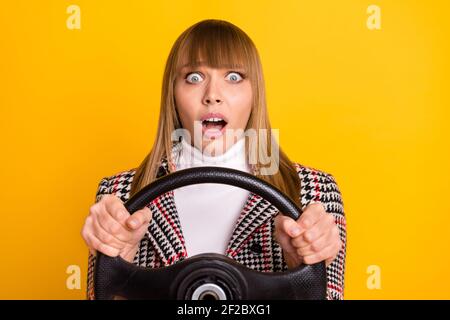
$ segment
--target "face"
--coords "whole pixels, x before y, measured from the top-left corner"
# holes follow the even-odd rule
[[[239,133],[245,130],[251,112],[252,98],[252,91],[251,84],[241,69],[221,69],[211,68],[203,65],[198,67],[183,67],[176,77],[174,90],[176,106],[183,128],[188,130],[191,136],[191,143],[207,154],[214,156],[223,153],[239,139]]]

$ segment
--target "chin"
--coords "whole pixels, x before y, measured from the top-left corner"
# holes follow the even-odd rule
[[[224,145],[222,137],[218,138],[212,139],[205,138],[203,139],[202,144],[202,149],[203,153],[213,155],[218,155],[223,153],[222,148],[223,150],[223,145]]]
[[[222,137],[212,139],[204,138],[202,142],[202,150],[205,155],[217,156],[218,155],[222,154],[227,150],[223,150],[227,147],[225,141],[224,136],[220,136]]]

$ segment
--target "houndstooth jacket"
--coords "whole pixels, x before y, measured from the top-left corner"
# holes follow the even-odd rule
[[[251,192],[235,225],[234,230],[228,244],[225,255],[252,269],[263,272],[277,272],[286,271],[287,267],[281,247],[274,239],[274,219],[278,213],[278,209],[261,197]],[[185,243],[175,204],[173,191],[169,191],[155,199],[147,205],[151,210],[153,215],[148,231],[140,243],[139,249],[134,259],[134,264],[147,267],[154,268],[169,266],[187,258]],[[339,229],[343,245],[334,261],[327,268],[327,300],[341,300],[344,296],[344,278],[346,251],[346,222],[341,194],[335,179],[331,174],[295,163],[295,166],[301,180],[301,204],[303,209],[313,201],[321,202],[324,206],[327,213],[332,214]],[[100,200],[103,195],[110,194],[116,195],[125,203],[129,198],[130,188],[136,171],[132,169],[101,179],[96,195],[96,201]],[[87,299],[94,299],[94,276],[95,256],[89,254],[87,282]],[[168,174],[168,162],[163,158],[157,177]]]

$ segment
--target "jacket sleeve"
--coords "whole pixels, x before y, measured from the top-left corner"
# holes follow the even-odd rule
[[[94,273],[95,267],[96,257],[89,252],[88,255],[88,260],[87,283],[87,287],[86,298],[89,300],[95,300],[94,289]],[[107,194],[116,194],[113,189],[114,185],[114,181],[117,181],[117,176],[108,177],[102,178],[98,185],[98,188],[96,193],[95,202],[96,203],[101,200],[102,197]],[[134,259],[133,263],[138,264],[139,253],[139,249]],[[125,198],[121,198],[123,202]]]
[[[339,229],[340,238],[342,242],[342,246],[338,253],[337,257],[333,261],[327,268],[327,300],[342,300],[344,297],[344,278],[345,270],[346,248],[346,220],[344,212],[344,207],[341,193],[335,179],[331,174],[327,174],[328,181],[325,185],[327,198],[325,202],[326,211],[334,216],[337,225]]]

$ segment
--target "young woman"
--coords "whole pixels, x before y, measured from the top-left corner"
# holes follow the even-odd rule
[[[231,23],[220,20],[204,20],[190,27],[179,36],[170,52],[164,73],[158,131],[152,149],[139,167],[101,179],[95,203],[91,208],[82,231],[82,236],[90,250],[88,277],[88,299],[94,299],[93,272],[97,250],[109,256],[119,256],[138,265],[155,268],[168,266],[195,254],[210,252],[221,253],[253,269],[263,272],[280,272],[304,263],[309,264],[325,261],[327,266],[328,299],[343,299],[346,241],[345,216],[340,192],[332,174],[291,162],[275,141],[267,113],[264,81],[259,55],[251,39],[240,29]],[[255,194],[233,186],[210,184],[193,185],[170,191],[154,200],[146,207],[130,215],[122,204],[145,186],[160,177],[181,169],[213,165],[232,168],[248,172],[272,184],[291,198],[304,212],[297,222],[284,216],[266,200]],[[266,163],[272,163],[269,170]]]

